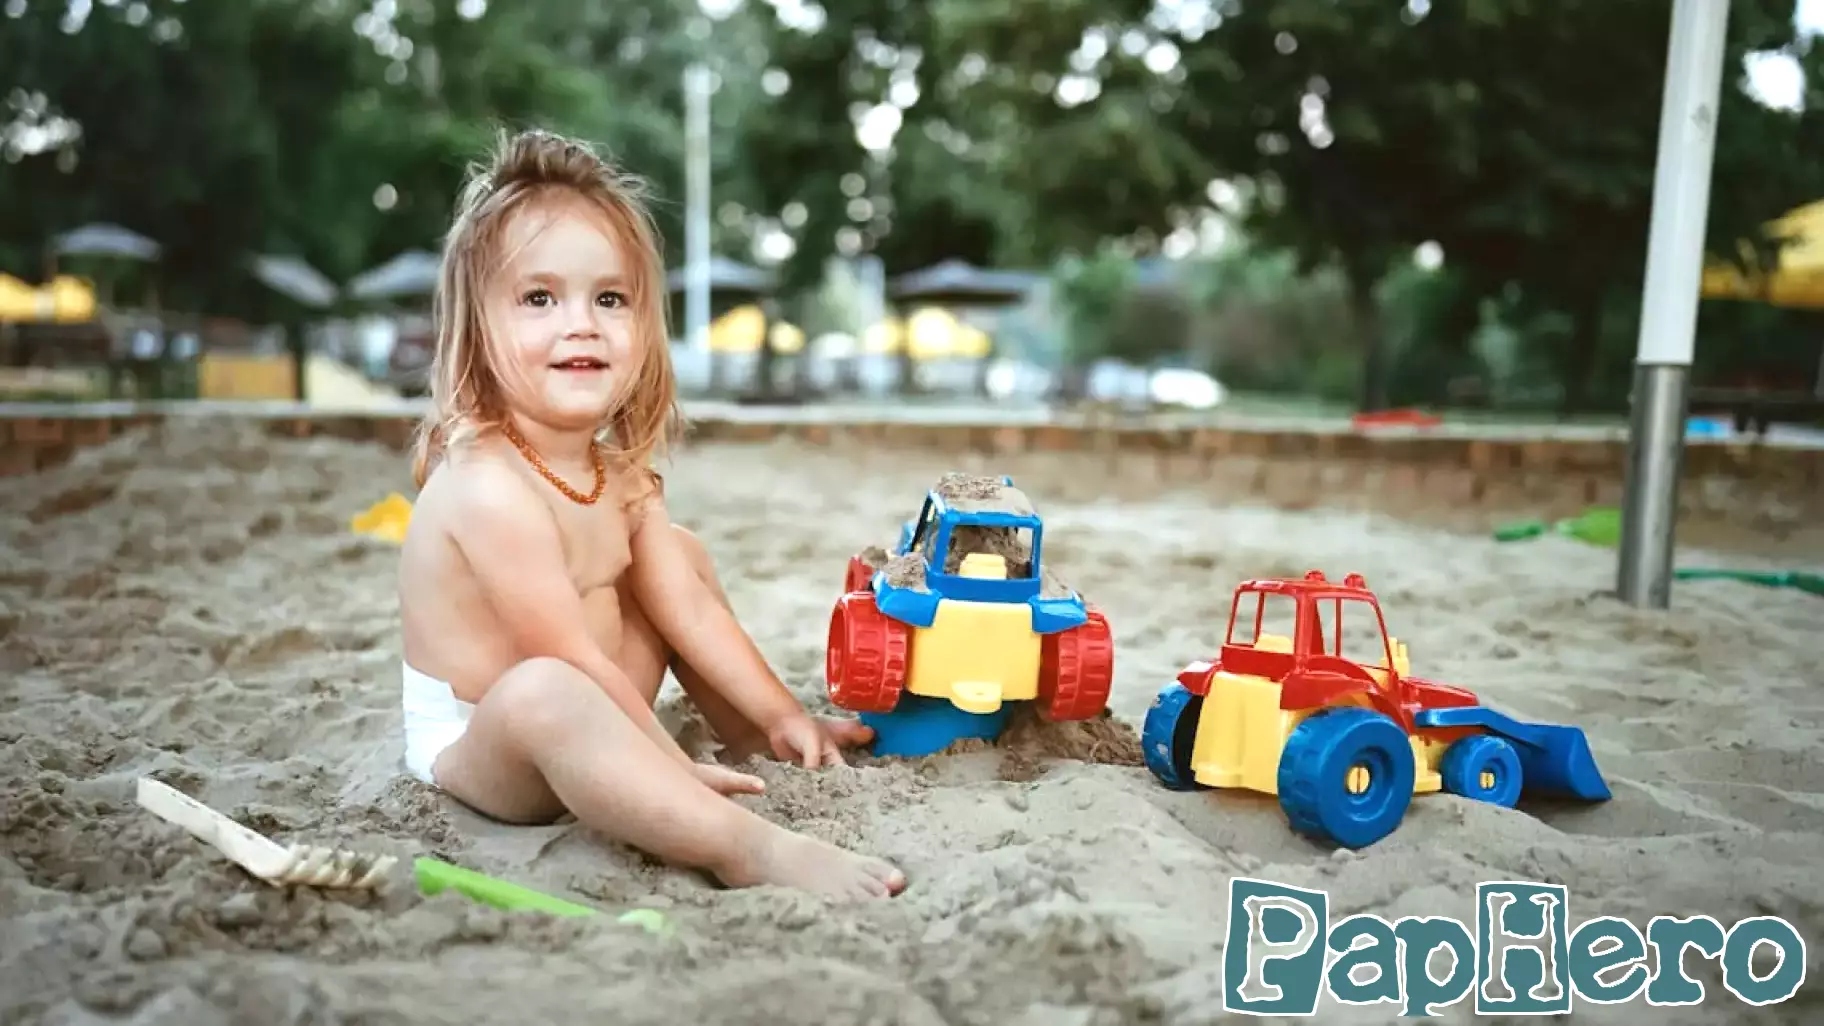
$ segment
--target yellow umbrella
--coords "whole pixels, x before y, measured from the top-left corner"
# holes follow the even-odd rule
[[[1706,298],[1734,299],[1765,302],[1776,306],[1824,308],[1824,199],[1794,209],[1768,225],[1769,235],[1788,240],[1779,253],[1777,266],[1770,272],[1752,271],[1746,274],[1733,264],[1713,259],[1707,262],[1702,278],[1701,295]],[[1744,242],[1740,248],[1746,263],[1753,267],[1752,249]]]

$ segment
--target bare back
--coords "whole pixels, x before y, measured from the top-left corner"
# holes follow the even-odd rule
[[[622,493],[612,479],[601,500],[588,507],[571,501],[536,474],[510,446],[490,438],[450,456],[430,475],[415,504],[411,525],[402,549],[398,583],[404,660],[416,670],[448,683],[458,700],[474,703],[515,664],[546,653],[525,651],[508,630],[495,603],[463,552],[456,529],[484,496],[491,505],[505,497],[521,503],[530,516],[547,516],[544,533],[554,525],[557,551],[540,550],[529,553],[531,559],[561,561],[562,573],[581,600],[585,631],[611,659],[621,645],[619,584],[631,561],[629,520],[616,496]],[[469,545],[477,542],[472,532],[463,532]]]

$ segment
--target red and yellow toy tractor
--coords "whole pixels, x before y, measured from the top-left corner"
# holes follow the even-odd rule
[[[1588,801],[1606,801],[1611,795],[1580,728],[1524,723],[1483,706],[1472,691],[1411,676],[1406,647],[1388,635],[1377,599],[1357,573],[1335,583],[1314,570],[1299,580],[1246,580],[1235,590],[1227,637],[1216,660],[1190,663],[1157,697],[1145,720],[1142,741],[1147,767],[1173,789],[1237,788],[1276,795],[1295,830],[1323,841],[1356,849],[1377,842],[1398,827],[1414,794],[1442,790],[1511,808],[1525,791],[1557,793]]]

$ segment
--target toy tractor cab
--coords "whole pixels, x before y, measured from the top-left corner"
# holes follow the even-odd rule
[[[1298,580],[1247,580],[1235,592],[1227,635],[1217,660],[1191,663],[1160,693],[1146,718],[1142,740],[1147,767],[1163,782],[1174,789],[1237,788],[1276,795],[1293,826],[1307,835],[1348,847],[1369,845],[1397,828],[1414,794],[1442,790],[1509,807],[1516,804],[1524,788],[1604,801],[1610,796],[1581,731],[1574,727],[1522,723],[1483,706],[1470,690],[1411,677],[1406,647],[1388,635],[1378,601],[1357,573],[1335,583],[1314,570]]]
[[[975,477],[976,492],[962,493],[942,483],[928,494],[919,518],[903,525],[896,548],[883,567],[852,558],[830,625],[825,671],[832,703],[859,713],[877,731],[876,753],[928,754],[961,737],[993,737],[1004,726],[1007,703],[1032,700],[1049,720],[1087,719],[1104,710],[1113,675],[1113,645],[1106,620],[1075,593],[1047,594],[1042,563],[1044,524],[1006,477],[993,498]]]

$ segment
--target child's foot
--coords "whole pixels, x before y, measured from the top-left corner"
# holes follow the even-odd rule
[[[739,846],[733,864],[715,874],[731,888],[773,884],[838,898],[855,899],[891,897],[904,889],[906,882],[903,872],[883,860],[849,852],[830,844],[762,821],[753,842]]]

